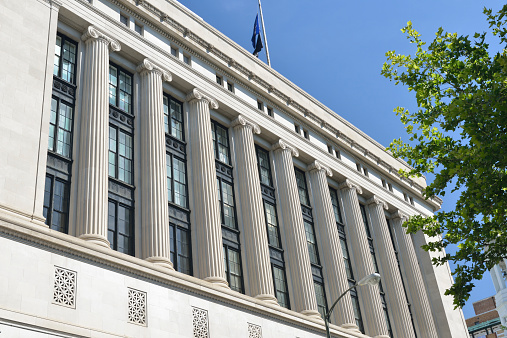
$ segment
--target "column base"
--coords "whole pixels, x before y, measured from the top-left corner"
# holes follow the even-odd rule
[[[224,278],[220,277],[205,277],[204,280],[217,286],[223,287],[229,289],[229,285],[228,283]]]
[[[345,329],[353,331],[360,332],[359,328],[358,327],[354,322],[354,324],[352,323],[346,323],[339,326]]]
[[[108,248],[110,248],[110,243],[106,238],[99,235],[91,234],[84,234],[80,236],[79,237],[79,238],[91,243]]]
[[[390,338],[390,336],[386,335],[378,335],[376,336],[372,337],[374,338]]]
[[[318,311],[314,310],[305,310],[301,311],[301,313],[309,317],[314,319],[321,320],[323,323],[324,321],[321,315]]]
[[[147,261],[157,265],[174,271],[173,263],[167,258],[165,257],[156,256],[152,256],[145,259]]]
[[[42,226],[46,228],[50,228],[49,227],[45,222],[46,220],[44,216],[40,215],[33,214],[31,217],[31,222],[40,226]]]
[[[273,295],[269,294],[261,294],[254,297],[255,298],[273,305],[275,305],[279,306],[277,299]]]

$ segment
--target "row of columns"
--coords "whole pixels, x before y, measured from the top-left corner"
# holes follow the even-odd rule
[[[82,172],[78,178],[77,235],[85,240],[107,246],[108,142],[108,85],[109,51],[120,51],[119,43],[90,25],[82,37],[86,45],[83,76],[83,95],[79,159]],[[164,127],[162,81],[171,81],[171,74],[146,58],[138,68],[141,79],[140,144],[141,162],[141,194],[140,209],[142,224],[142,254],[145,259],[161,266],[171,269]],[[220,286],[227,287],[223,255],[220,210],[218,199],[214,151],[210,125],[210,108],[218,109],[217,100],[195,88],[187,97],[190,118],[188,124],[193,136],[190,143],[192,179],[194,183],[193,212],[195,216],[194,233],[197,243],[198,264],[195,270],[198,277]],[[243,246],[246,254],[251,296],[276,305],[270,261],[266,227],[253,135],[261,132],[257,125],[240,116],[232,123],[235,133],[234,144],[236,149],[237,169],[243,229],[246,240]],[[273,147],[274,170],[278,188],[281,217],[286,240],[285,251],[292,289],[293,309],[314,318],[319,318],[313,280],[292,157],[298,157],[298,150],[280,139]],[[316,161],[307,167],[315,209],[315,223],[319,230],[325,278],[329,299],[334,301],[349,287],[327,180],[332,174],[330,169]],[[385,203],[374,198],[369,204],[376,241],[384,280],[397,337],[414,337],[402,282],[383,209]],[[402,228],[403,216],[392,218],[396,235],[418,326],[422,337],[437,337],[412,241]],[[361,188],[347,180],[339,186],[343,193],[343,206],[347,220],[346,231],[355,265],[354,272],[360,278],[375,272],[358,201]],[[388,337],[378,286],[364,286],[358,289],[367,333],[375,337]],[[337,305],[333,321],[345,328],[357,330],[351,298],[348,293]]]

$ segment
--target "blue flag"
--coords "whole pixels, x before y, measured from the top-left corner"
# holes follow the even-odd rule
[[[251,39],[253,48],[256,48],[256,39],[257,35],[260,35],[260,29],[258,21],[258,15],[257,13],[256,17],[253,30],[253,34]]]
[[[260,29],[258,19],[258,15],[257,13],[254,25],[252,39],[251,39],[254,50],[253,54],[256,56],[260,52],[263,47],[262,41],[260,35]]]

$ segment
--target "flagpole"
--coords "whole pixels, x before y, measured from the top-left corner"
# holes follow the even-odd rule
[[[271,66],[270,62],[269,53],[268,44],[266,36],[265,28],[264,23],[262,9],[261,4],[261,0],[258,0],[258,2],[260,14],[262,26],[263,35],[266,49],[266,55],[268,66]]]

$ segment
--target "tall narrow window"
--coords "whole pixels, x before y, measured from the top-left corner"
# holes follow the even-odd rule
[[[278,224],[275,195],[275,190],[273,186],[270,163],[269,152],[260,147],[256,147],[256,151],[259,174],[264,207],[267,230],[270,255],[270,259],[273,277],[275,295],[280,306],[290,309],[290,305],[285,270],[284,254],[280,237],[280,230]]]
[[[69,39],[65,36],[58,34],[56,39],[56,43],[54,63],[53,75],[73,84],[75,84],[76,66],[77,44],[73,41]]]
[[[109,69],[109,104],[118,108],[126,112],[131,114],[132,94],[132,75],[128,73],[118,66],[110,64]]]
[[[338,230],[340,240],[340,244],[344,260],[347,278],[348,278],[349,286],[352,286],[356,284],[353,271],[352,264],[349,253],[345,231],[345,224],[343,220],[341,209],[339,201],[338,192],[330,187],[330,192],[333,209]],[[364,333],[364,326],[360,308],[359,303],[357,292],[354,288],[350,293],[353,307],[356,325],[357,325],[360,331]]]
[[[309,253],[310,257],[310,262],[313,264],[320,265],[320,261],[319,259],[316,240],[313,226],[310,222],[304,221],[305,231],[308,248]]]
[[[184,122],[182,108],[182,103],[167,94],[164,94],[163,101],[166,147],[166,170],[169,208],[171,261],[175,270],[192,276],[191,236],[190,227],[190,212],[188,204],[188,184],[186,166],[186,147],[184,131]]]
[[[110,200],[108,204],[108,240],[112,249],[130,255],[134,256],[134,233],[132,212],[130,208],[114,201]]]
[[[322,317],[326,316],[327,310],[327,303],[325,295],[324,285],[315,281],[314,282],[314,286],[316,295],[318,310]]]
[[[212,136],[215,153],[215,158],[219,204],[221,213],[222,233],[222,238],[227,279],[232,290],[240,292],[244,292],[242,276],[240,234],[237,225],[234,190],[234,183],[232,174],[233,170],[230,160],[229,138],[227,128],[213,121],[211,123]]]
[[[44,215],[47,224],[50,228],[64,233],[68,233],[68,219],[72,165],[73,129],[73,124],[76,87],[76,65],[77,43],[58,33],[56,40],[53,73],[53,80],[49,129],[47,160],[44,200]]]
[[[110,176],[128,184],[133,184],[133,144],[132,137],[123,131],[111,126],[110,125],[109,132],[109,176]]]
[[[309,200],[307,187],[304,172],[296,168],[295,172],[298,191],[300,199],[300,203],[304,205],[309,206]]]

